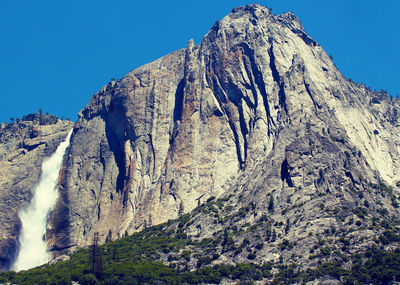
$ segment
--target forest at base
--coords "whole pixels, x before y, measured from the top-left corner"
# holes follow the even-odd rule
[[[217,284],[224,280],[240,280],[240,284],[252,284],[256,281],[263,280],[270,284],[304,284],[309,281],[327,277],[331,279],[340,280],[342,284],[390,284],[394,281],[400,281],[400,247],[396,246],[394,250],[388,251],[384,250],[384,245],[397,245],[400,241],[400,233],[397,227],[385,231],[378,239],[381,245],[369,248],[366,252],[346,256],[342,254],[343,259],[322,263],[315,268],[304,270],[298,264],[265,263],[261,265],[254,263],[244,263],[233,265],[223,264],[211,265],[219,256],[212,253],[212,249],[220,245],[229,246],[229,239],[223,233],[214,238],[208,238],[196,241],[187,236],[184,232],[184,228],[190,220],[192,214],[186,214],[176,220],[147,228],[142,231],[115,241],[109,241],[99,247],[95,237],[93,244],[89,248],[81,249],[70,255],[68,260],[46,265],[20,272],[9,271],[0,273],[0,284],[70,284],[73,280],[83,285],[88,284],[198,284],[205,283]],[[195,257],[197,261],[196,270],[191,270],[187,264]],[[343,263],[350,261],[352,265],[350,269],[343,269]],[[200,206],[198,210],[211,205],[215,202],[210,199],[207,204]],[[160,260],[168,260],[163,264]],[[196,249],[191,252],[188,248]]]

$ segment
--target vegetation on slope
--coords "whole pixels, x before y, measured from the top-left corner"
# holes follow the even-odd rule
[[[256,280],[263,280],[271,284],[280,284],[301,283],[327,276],[333,279],[341,280],[345,284],[386,284],[391,281],[400,279],[400,247],[388,252],[384,247],[397,245],[400,240],[399,232],[396,228],[386,229],[377,240],[381,247],[374,246],[364,253],[355,254],[340,259],[336,258],[312,268],[305,270],[296,264],[268,263],[260,264],[252,263],[249,256],[249,263],[225,264],[214,262],[220,257],[212,250],[219,246],[229,246],[231,238],[225,231],[213,238],[196,240],[187,236],[183,229],[191,222],[191,214],[186,214],[177,220],[149,228],[116,241],[111,241],[101,246],[97,246],[96,240],[90,248],[80,250],[70,256],[69,260],[64,261],[51,265],[46,265],[19,273],[13,272],[0,273],[0,283],[31,284],[70,284],[71,280],[77,281],[81,284],[183,284],[218,283],[224,279],[233,280],[240,280],[246,283],[251,283]],[[209,199],[208,203],[199,207],[195,211],[203,210],[222,202],[219,200]],[[329,248],[325,247],[320,250],[322,254],[330,255]],[[350,270],[343,268],[344,263],[351,264]],[[193,259],[197,259],[197,263],[193,264]],[[347,241],[343,240],[344,246]]]

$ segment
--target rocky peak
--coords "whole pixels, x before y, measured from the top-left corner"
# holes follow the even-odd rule
[[[236,189],[246,189],[246,179],[253,181],[257,192],[278,197],[282,207],[285,199],[296,199],[305,203],[316,193],[330,193],[334,195],[349,188],[365,189],[364,180],[378,185],[380,180],[390,185],[400,180],[398,170],[399,163],[397,126],[386,120],[385,114],[399,108],[389,100],[377,100],[375,95],[364,87],[348,81],[336,68],[319,44],[306,34],[299,20],[291,13],[273,15],[268,9],[258,4],[237,8],[214,25],[197,46],[190,40],[186,48],[179,50],[135,70],[116,82],[111,82],[94,95],[85,109],[81,112],[72,137],[62,183],[63,191],[58,209],[53,213],[51,243],[58,249],[87,245],[95,231],[99,231],[102,241],[111,233],[113,238],[177,217],[192,210],[211,196],[227,195]],[[266,200],[250,191],[247,200],[261,203]]]
[[[217,261],[248,262],[248,253],[234,250],[246,240],[253,262],[293,260],[303,264],[312,264],[312,250],[322,239],[332,245],[332,253],[341,238],[351,238],[350,251],[364,250],[383,229],[379,224],[398,214],[400,143],[398,116],[399,102],[387,96],[371,92],[365,86],[348,81],[337,69],[319,44],[305,32],[299,20],[291,13],[273,15],[270,10],[259,5],[249,5],[235,9],[211,28],[198,46],[191,40],[186,47],[136,69],[117,81],[110,82],[91,98],[76,122],[60,180],[60,198],[51,216],[46,238],[54,251],[59,253],[89,245],[95,232],[99,232],[100,243],[182,216],[197,208],[190,216],[192,220],[182,229],[191,239],[218,237],[222,232],[236,236],[232,240],[233,248],[228,249],[223,245],[215,247],[215,255],[220,257]],[[218,207],[200,206],[220,196]],[[260,241],[264,245],[255,251],[255,243]],[[287,249],[279,245],[288,243],[292,246]]]

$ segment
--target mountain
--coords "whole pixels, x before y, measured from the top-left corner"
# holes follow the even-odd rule
[[[202,267],[201,259],[213,254],[212,264],[271,263],[280,265],[294,263],[310,269],[324,262],[337,261],[345,267],[352,265],[349,256],[366,251],[374,245],[390,250],[399,242],[399,116],[399,100],[346,79],[335,66],[319,44],[305,32],[298,18],[291,13],[276,16],[259,4],[237,8],[214,25],[197,46],[191,39],[187,47],[134,70],[118,81],[111,81],[92,97],[88,105],[79,113],[60,175],[60,197],[50,217],[46,239],[57,256],[92,244],[95,233],[99,233],[100,244],[180,217],[180,222],[164,229],[175,231],[196,242],[213,240],[208,252],[189,246],[183,249],[192,251],[186,269]],[[165,256],[159,260],[167,264],[172,263]],[[10,234],[15,239],[18,227]],[[22,206],[15,203],[14,212]],[[8,252],[13,253],[16,249],[15,244]],[[12,226],[19,225],[15,217]],[[63,129],[63,139],[67,131]]]

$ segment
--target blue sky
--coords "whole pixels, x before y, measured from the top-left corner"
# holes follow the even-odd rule
[[[186,46],[189,39],[193,38],[197,44],[212,25],[231,11],[233,7],[256,3],[272,8],[274,13],[292,11],[301,19],[307,33],[321,44],[327,53],[334,56],[334,61],[345,76],[378,90],[384,89],[393,95],[400,94],[399,77],[400,54],[399,49],[400,38],[398,14],[400,10],[400,0],[346,0],[327,1],[315,0],[300,1],[294,0],[245,1],[212,0],[194,1],[135,1],[131,0],[97,1],[1,0],[0,5],[0,88],[1,103],[0,122],[9,121],[11,117],[20,118],[25,114],[36,112],[41,108],[46,112],[76,120],[77,114],[89,101],[91,96],[112,78],[120,78],[133,69],[173,51]]]

